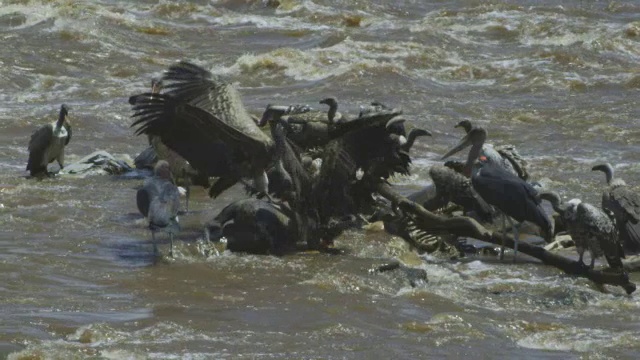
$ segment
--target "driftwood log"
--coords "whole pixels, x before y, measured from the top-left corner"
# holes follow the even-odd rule
[[[514,248],[514,239],[510,236],[504,236],[500,233],[489,231],[472,218],[466,217],[446,217],[435,214],[425,209],[420,205],[404,197],[393,190],[391,186],[385,183],[380,183],[377,187],[377,192],[395,205],[404,212],[413,215],[413,220],[418,228],[426,232],[437,233],[450,233],[459,236],[472,238],[502,246],[504,240],[505,247]],[[606,284],[620,286],[629,294],[633,293],[636,289],[636,285],[630,281],[627,273],[594,270],[580,265],[578,261],[570,259],[548,251],[541,247],[529,244],[525,242],[519,242],[518,251],[540,260],[545,264],[553,266],[568,274],[587,278],[598,284]]]

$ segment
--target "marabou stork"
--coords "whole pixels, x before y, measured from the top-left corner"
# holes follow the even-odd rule
[[[155,237],[155,232],[159,231],[163,231],[169,234],[171,246],[169,255],[173,256],[173,236],[178,233],[180,229],[178,222],[178,211],[180,202],[178,189],[171,179],[171,175],[169,163],[164,160],[159,160],[154,167],[154,175],[144,181],[143,187],[137,191],[136,198],[137,207],[142,215],[148,218],[149,228],[151,231],[154,249],[154,254],[158,253]]]
[[[446,154],[443,159],[463,149],[472,144],[464,170],[465,175],[470,175],[473,186],[477,193],[488,203],[502,212],[503,218],[503,231],[506,231],[506,219],[511,223],[515,239],[514,262],[516,261],[519,236],[518,230],[509,217],[514,218],[517,222],[529,221],[535,224],[540,228],[545,240],[549,243],[553,236],[553,224],[542,207],[537,191],[528,183],[514,174],[505,170],[501,166],[481,155],[482,147],[488,133],[482,128],[474,127],[460,143]],[[500,255],[503,260],[504,248],[504,243]]]
[[[507,171],[516,174],[525,181],[529,179],[529,175],[527,169],[527,162],[522,158],[513,145],[495,146],[491,144],[482,143],[482,148],[481,155],[487,157],[488,161],[497,164],[502,167]],[[466,134],[468,134],[475,128],[469,120],[462,120],[454,127],[457,128],[459,127],[464,129]],[[463,145],[464,140],[459,144],[463,146],[463,148],[471,144],[468,143]]]

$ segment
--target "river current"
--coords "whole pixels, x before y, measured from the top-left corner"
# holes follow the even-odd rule
[[[128,96],[148,89],[151,78],[181,59],[193,61],[236,83],[248,108],[258,116],[268,104],[306,103],[321,109],[318,100],[335,95],[344,114],[357,114],[359,106],[376,100],[402,108],[410,124],[432,130],[433,138],[420,138],[412,151],[412,174],[392,181],[405,194],[429,184],[428,170],[463,134],[453,126],[464,118],[488,129],[491,143],[514,144],[531,165],[531,176],[564,195],[599,204],[605,177],[589,170],[595,163],[610,162],[631,186],[640,185],[640,105],[640,5],[637,1],[527,0],[499,1],[451,0],[447,1],[301,0],[158,1],[76,0],[0,0],[0,275],[0,356],[12,359],[162,359],[263,358],[346,359],[484,358],[635,359],[640,351],[640,300],[612,287],[603,292],[587,280],[573,278],[523,256],[516,265],[487,255],[453,262],[443,256],[417,256],[401,239],[376,231],[350,230],[335,241],[341,255],[304,253],[278,257],[214,252],[202,242],[202,225],[229,202],[246,196],[239,186],[212,201],[201,188],[193,189],[190,214],[182,215],[175,260],[153,263],[150,235],[136,209],[135,192],[142,181],[108,176],[58,177],[41,181],[25,178],[28,138],[39,125],[54,121],[61,103],[68,104],[74,135],[65,153],[68,164],[100,148],[129,161],[146,147],[146,138],[133,136]],[[427,271],[428,281],[411,286],[402,272],[372,273],[368,270],[393,258]]]

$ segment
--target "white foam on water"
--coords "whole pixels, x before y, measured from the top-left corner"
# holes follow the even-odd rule
[[[60,13],[56,6],[30,3],[28,5],[14,4],[9,4],[0,6],[0,17],[16,13],[22,14],[26,17],[26,21],[22,24],[17,26],[12,26],[12,30],[16,30],[28,28],[55,17]]]
[[[626,346],[637,341],[637,334],[629,331],[613,331],[605,329],[591,328],[580,328],[571,327],[559,330],[538,332],[528,336],[523,337],[517,341],[518,345],[526,348],[547,350],[566,351],[590,352],[596,349],[610,348],[624,345]]]
[[[409,42],[380,44],[353,40],[347,37],[344,41],[327,48],[310,49],[305,51],[291,48],[280,48],[265,54],[246,54],[242,56],[229,68],[219,68],[214,72],[226,75],[238,75],[244,73],[258,71],[262,69],[268,70],[260,75],[272,76],[274,69],[281,72],[286,76],[298,81],[316,81],[366,69],[375,69],[379,68],[392,69],[402,73],[407,71],[401,60],[409,56],[419,56],[427,49],[419,43]]]

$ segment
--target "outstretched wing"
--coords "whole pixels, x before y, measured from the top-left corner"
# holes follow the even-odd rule
[[[213,75],[208,71],[194,64],[183,61],[169,67],[163,77],[166,93],[181,100],[206,111],[229,127],[233,128],[246,136],[256,141],[270,143],[271,139],[259,128],[251,115],[244,106],[240,94],[233,85]]]
[[[203,170],[210,176],[222,176],[228,173],[234,164],[245,161],[251,161],[258,156],[266,156],[271,150],[273,143],[269,137],[261,131],[250,117],[242,119],[246,112],[239,99],[239,95],[228,86],[212,80],[209,72],[189,63],[181,63],[170,68],[164,79],[171,82],[164,88],[168,91],[159,95],[149,93],[138,96],[133,107],[135,120],[132,126],[138,126],[136,134],[148,134],[160,136],[162,142],[186,159],[194,168]]]

